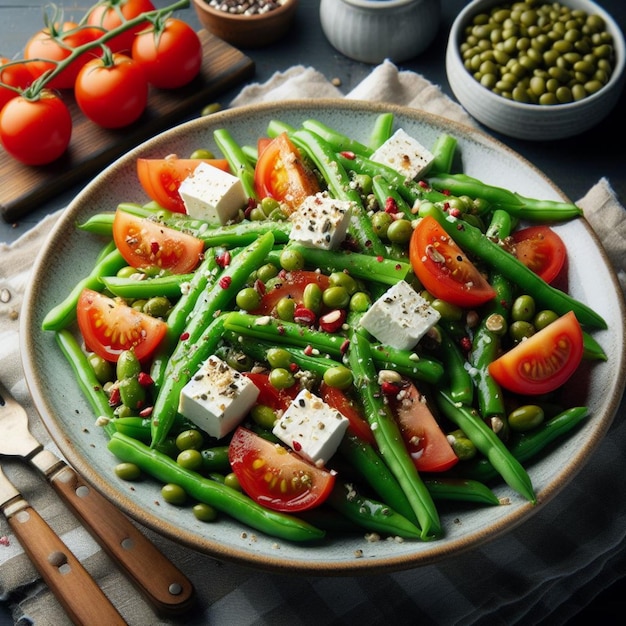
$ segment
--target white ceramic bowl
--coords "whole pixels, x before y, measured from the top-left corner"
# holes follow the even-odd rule
[[[437,34],[440,20],[440,0],[320,0],[320,16],[322,29],[329,42],[341,53],[355,60],[367,63],[376,64],[388,59],[394,62],[401,62],[417,56],[431,44]]]
[[[446,70],[451,89],[458,100],[471,115],[484,125],[507,136],[523,139],[545,141],[575,136],[593,127],[609,114],[619,99],[625,80],[626,47],[623,34],[613,18],[600,6],[589,0],[560,0],[560,4],[602,16],[613,39],[616,56],[615,66],[610,79],[604,87],[594,94],[576,102],[554,105],[525,104],[505,98],[482,86],[465,68],[459,49],[465,28],[475,15],[486,11],[495,5],[511,4],[506,0],[474,0],[457,16],[450,31],[446,54]]]

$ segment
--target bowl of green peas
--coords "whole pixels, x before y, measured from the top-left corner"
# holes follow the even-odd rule
[[[623,34],[614,19],[599,5],[589,0],[561,0],[557,2],[542,0],[524,0],[520,2],[508,2],[504,0],[473,0],[457,17],[450,30],[446,54],[446,68],[449,84],[456,98],[474,118],[487,127],[504,135],[525,140],[548,141],[575,136],[593,128],[613,110],[623,89],[626,48]]]

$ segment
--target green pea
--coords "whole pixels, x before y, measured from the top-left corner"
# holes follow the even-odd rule
[[[410,220],[404,219],[399,219],[392,222],[389,227],[387,233],[387,238],[391,243],[402,244],[407,244],[411,238],[413,230]]]
[[[136,356],[134,350],[124,350],[119,354],[116,369],[116,375],[119,380],[126,378],[136,377],[141,371],[141,365],[138,358]]]
[[[280,203],[275,199],[270,197],[266,197],[261,200],[260,206],[265,216],[269,217],[274,210],[280,208]]]
[[[304,306],[312,311],[316,314],[320,312],[323,300],[323,291],[317,283],[308,283],[305,287],[303,293],[303,302]]]
[[[379,211],[374,213],[371,219],[373,229],[376,234],[381,238],[386,239],[387,235],[388,229],[393,220],[391,216],[387,213],[383,211]]]
[[[250,412],[250,416],[254,422],[263,428],[270,430],[272,429],[277,418],[276,412],[270,407],[265,405],[258,404],[253,406]]]
[[[118,386],[122,403],[132,409],[137,410],[145,405],[146,397],[146,389],[139,382],[137,376],[123,378],[119,381]]]
[[[256,206],[250,210],[248,216],[250,221],[263,221],[268,218],[263,210],[260,206]]]
[[[448,441],[457,457],[462,461],[470,460],[476,456],[477,450],[475,446],[462,430],[455,430],[447,436]]]
[[[366,312],[370,307],[372,302],[371,297],[367,293],[362,291],[358,291],[351,296],[349,306],[349,310],[356,312]]]
[[[463,313],[462,308],[441,299],[435,297],[429,305],[438,312],[443,320],[452,321],[457,321],[461,320]]]
[[[292,362],[292,358],[290,352],[282,348],[271,348],[267,350],[266,357],[269,364],[273,368],[288,368]]]
[[[299,270],[304,268],[305,262],[302,253],[296,250],[285,248],[281,253],[279,259],[282,268],[288,271]]]
[[[353,178],[354,185],[361,195],[366,196],[372,193],[373,185],[373,181],[371,176],[364,174],[355,174]]]
[[[147,300],[145,299],[137,299],[132,302],[131,307],[135,310],[143,313],[144,309],[145,304],[146,306]]]
[[[508,329],[507,321],[503,315],[496,313],[492,313],[485,321],[485,325],[488,330],[493,333],[497,336],[504,336]]]
[[[341,389],[347,389],[353,384],[353,378],[352,371],[344,365],[338,365],[340,366],[329,367],[324,373],[323,377],[324,383],[330,387]]]
[[[194,471],[198,471],[203,465],[203,460],[201,452],[199,450],[190,448],[181,451],[178,455],[176,460],[178,464],[187,469]]]
[[[294,299],[289,297],[282,297],[276,305],[276,312],[278,316],[281,320],[288,321],[294,321],[294,313],[296,304]]]
[[[345,287],[339,286],[330,286],[323,291],[323,303],[330,308],[346,308],[349,304],[350,300],[350,296]]]
[[[136,464],[129,462],[124,462],[116,465],[114,470],[116,475],[122,480],[131,481],[135,481],[141,478],[142,473],[140,468]]]
[[[343,287],[347,292],[350,295],[354,294],[358,288],[357,281],[349,274],[345,272],[332,272],[329,277],[329,285],[335,287]]]
[[[161,494],[164,500],[168,503],[174,505],[184,505],[187,499],[187,495],[184,489],[180,486],[172,483],[164,484],[161,490]]]
[[[233,472],[227,474],[224,478],[224,485],[241,492],[241,486],[237,477],[235,473]]]
[[[216,509],[208,504],[204,503],[197,503],[192,509],[194,515],[199,521],[206,522],[212,522],[216,520],[218,516]]]
[[[279,268],[271,263],[267,263],[257,269],[257,278],[265,283],[272,278],[276,277],[279,272]]]
[[[514,342],[517,343],[532,336],[535,332],[535,328],[531,323],[527,321],[519,320],[512,323],[509,328],[509,335]]]
[[[288,369],[279,367],[272,369],[269,375],[269,381],[272,386],[277,389],[285,389],[290,387],[295,384],[295,377]]]
[[[195,149],[191,154],[189,158],[192,159],[214,159],[215,157],[214,153],[207,149]]]
[[[551,310],[542,310],[537,313],[533,319],[533,324],[537,331],[541,330],[550,324],[558,319],[558,314]]]
[[[517,297],[514,301],[511,308],[511,317],[513,321],[531,321],[535,315],[536,307],[534,299],[529,295],[525,294]]]
[[[229,366],[238,371],[242,372],[250,370],[254,364],[253,359],[241,351],[234,349],[229,349],[226,355],[225,361]]]
[[[122,268],[116,273],[117,278],[118,277],[123,278],[129,278],[139,273],[137,269],[131,266],[126,266]]]
[[[114,413],[116,417],[120,418],[136,416],[137,412],[136,410],[124,404],[120,404],[115,408]]]
[[[175,441],[176,447],[179,451],[195,449],[196,450],[200,450],[204,444],[204,438],[201,432],[195,429],[190,429],[182,431],[178,434]]]
[[[95,353],[91,353],[88,357],[89,363],[98,381],[102,384],[113,380],[115,375],[114,369],[112,364]]]
[[[511,429],[517,432],[524,432],[532,430],[536,428],[544,422],[544,411],[539,405],[522,405],[510,412],[508,416],[508,422]]]
[[[239,308],[245,311],[254,311],[260,304],[261,300],[261,296],[257,290],[253,287],[246,287],[239,291],[236,296],[236,303]]]
[[[171,308],[171,302],[164,296],[154,296],[147,300],[143,307],[143,312],[153,317],[160,318],[165,318],[170,310]]]

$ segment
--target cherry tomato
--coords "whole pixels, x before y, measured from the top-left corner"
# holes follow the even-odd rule
[[[72,119],[68,108],[58,96],[47,90],[43,90],[38,99],[32,100],[19,96],[8,101],[0,112],[0,142],[11,156],[27,165],[41,165],[49,163],[60,157],[66,150],[70,142],[72,130]]]
[[[264,373],[256,372],[244,372],[244,375],[252,381],[259,390],[259,394],[256,402],[257,404],[267,406],[276,411],[279,410],[283,411],[287,409],[300,390],[298,383],[287,389],[278,389],[269,382],[269,375]]]
[[[148,97],[148,84],[144,73],[140,66],[127,56],[117,53],[110,57],[106,55],[102,58],[93,59],[83,66],[77,77],[75,84],[75,97],[80,110],[93,122],[105,128],[119,128],[127,126],[138,119],[143,113],[147,105]]]
[[[123,21],[127,21],[138,16],[142,13],[156,10],[154,4],[149,0],[109,0],[96,4],[87,16],[87,23],[92,26],[98,27],[106,31],[110,31],[121,25]],[[146,21],[137,25],[107,41],[106,45],[114,52],[131,52],[135,35],[150,24]]]
[[[269,290],[262,296],[260,306],[251,313],[263,315],[269,315],[273,314],[277,303],[284,297],[292,298],[298,303],[302,302],[304,291],[307,285],[311,283],[316,283],[323,292],[329,285],[329,277],[316,271],[304,270],[294,270],[289,272],[285,272],[284,275],[274,287]]]
[[[132,48],[132,58],[142,66],[150,83],[158,88],[167,89],[178,88],[191,82],[199,73],[202,67],[203,55],[201,42],[195,31],[184,21],[174,18],[169,18],[165,21],[163,30],[153,29],[144,30],[135,37]]]
[[[416,275],[422,284],[433,296],[462,307],[472,307],[481,305],[495,297],[495,292],[484,277],[433,217],[428,216],[420,220],[411,237],[409,252],[411,264]]]
[[[202,257],[204,245],[201,240],[188,234],[161,225],[151,220],[138,217],[117,209],[113,224],[113,237],[117,247],[124,258],[132,267],[139,268],[157,267],[168,270],[173,273],[180,274],[191,272],[199,263]]]
[[[348,430],[362,440],[372,445],[376,445],[375,440],[369,425],[362,415],[357,405],[341,390],[322,383],[320,387],[320,396],[328,405],[337,410],[349,420]]]
[[[583,352],[583,333],[574,313],[570,311],[527,339],[518,344],[489,365],[489,374],[504,388],[519,394],[538,395],[553,391],[565,383],[575,371],[582,360]]]
[[[281,445],[273,443],[240,426],[235,432],[229,446],[229,462],[244,492],[256,502],[269,509],[285,512],[296,512],[313,508],[323,503],[329,495],[334,485],[335,479],[333,474],[306,461]]]
[[[167,327],[165,322],[130,307],[119,298],[113,299],[90,289],[85,289],[81,292],[77,305],[77,320],[80,331],[88,349],[94,352],[107,361],[116,362],[122,351],[133,349],[138,359],[143,360],[153,352],[164,337]]]
[[[102,33],[96,29],[84,26],[80,28],[77,23],[67,21],[50,28],[45,28],[36,33],[25,45],[24,55],[25,59],[33,59],[27,65],[34,79],[38,78],[44,73],[55,69],[56,63],[68,58],[74,49],[98,39]],[[100,55],[99,49],[95,48],[82,54],[64,70],[48,82],[46,86],[52,89],[59,89],[72,88],[79,72],[83,65],[93,58]]]
[[[399,425],[405,444],[418,471],[427,472],[442,472],[454,466],[459,460],[421,394],[414,384],[403,385],[399,395],[392,398],[391,403]]]
[[[567,257],[566,246],[558,234],[547,226],[540,225],[525,228],[515,232],[512,236],[514,243],[514,254],[521,262],[536,273],[545,281],[550,283],[558,277],[565,263]]]
[[[190,175],[200,162],[205,162],[227,172],[231,172],[227,159],[181,159],[173,155],[162,159],[151,159],[141,158],[137,159],[137,172],[140,183],[147,195],[162,207],[171,211],[181,213],[186,213],[184,204],[178,190],[182,181]]]
[[[20,89],[25,89],[32,83],[33,79],[31,72],[28,69],[27,64],[20,62],[14,62],[10,59],[5,57],[0,57],[0,81],[6,85]],[[4,86],[0,86],[0,111],[6,103],[20,94],[18,92]],[[7,68],[3,66],[10,64]]]
[[[320,191],[319,183],[313,171],[305,164],[299,151],[284,132],[275,138],[260,151],[255,169],[255,188],[260,198],[271,197],[285,204],[293,210],[307,197]]]

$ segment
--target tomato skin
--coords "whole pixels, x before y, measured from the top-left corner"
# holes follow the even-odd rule
[[[95,123],[105,128],[119,128],[127,126],[137,120],[143,113],[146,108],[148,99],[148,83],[142,68],[128,56],[117,53],[112,56],[111,66],[106,57],[93,59],[84,65],[77,76],[75,84],[75,95],[76,101],[83,114]]]
[[[301,154],[284,132],[265,145],[259,144],[259,153],[257,163],[255,167],[255,188],[259,198],[271,197],[281,202],[293,211],[307,197],[320,191],[319,183],[313,172],[304,164]]]
[[[539,395],[553,391],[565,383],[573,374],[582,360],[583,352],[583,333],[574,313],[570,311],[527,339],[518,344],[489,365],[489,373],[502,387],[516,393],[528,395]]]
[[[462,307],[472,307],[479,306],[494,298],[496,294],[488,282],[433,217],[427,216],[420,220],[411,237],[409,252],[410,259],[414,272],[422,284],[433,296]]]
[[[127,305],[120,299],[113,299],[91,289],[85,289],[81,292],[77,305],[77,322],[87,348],[108,361],[116,362],[121,351],[133,349],[137,357],[141,361],[148,357],[157,347],[165,335],[167,326],[165,322],[138,311]]]
[[[87,16],[87,23],[92,26],[98,27],[106,31],[110,31],[121,25],[122,21],[118,12],[119,10],[126,21],[137,17],[142,13],[156,10],[154,4],[149,0],[109,0],[109,1],[96,4]],[[134,27],[107,41],[106,45],[114,52],[131,52],[135,35],[147,26],[149,22],[143,22]]]
[[[13,98],[7,102],[0,112],[0,141],[7,152],[17,160],[27,165],[43,165],[51,162],[62,156],[69,145],[72,132],[72,123],[71,114],[62,99],[45,89],[37,100],[29,100],[21,96]]]
[[[134,39],[131,56],[143,68],[149,83],[160,89],[171,89],[180,87],[189,83],[198,75],[201,69],[203,59],[202,46],[199,38],[195,31],[184,21],[174,18],[168,18],[165,22],[165,26],[162,32],[156,33],[154,29],[150,29],[140,32]]]
[[[21,62],[17,63],[13,63],[11,59],[4,57],[0,57],[0,81],[6,85],[20,89],[25,89],[32,83],[33,79],[31,72],[28,69],[27,64]],[[0,85],[0,111],[8,101],[20,95],[19,93]],[[7,67],[3,66],[12,63]]]
[[[298,383],[294,385],[290,388],[286,389],[278,389],[269,382],[269,375],[264,373],[244,372],[243,374],[252,381],[259,390],[259,394],[256,403],[260,405],[271,407],[275,411],[285,411],[289,406],[291,402],[297,395],[300,390]]]
[[[394,397],[391,403],[399,425],[406,446],[416,467],[419,472],[443,472],[454,466],[459,460],[423,398],[414,384],[410,383],[402,387],[401,398]]]
[[[327,404],[338,411],[349,420],[348,430],[363,441],[375,446],[376,443],[370,427],[358,408],[342,390],[327,385],[323,382],[320,387],[320,396]]]
[[[171,211],[179,213],[186,213],[185,205],[178,191],[182,181],[190,175],[201,162],[205,162],[226,172],[230,172],[230,167],[226,159],[181,159],[174,155],[161,159],[153,159],[141,158],[137,159],[137,173],[141,186],[148,196],[162,207]]]
[[[161,225],[151,220],[135,216],[118,209],[115,215],[113,225],[113,237],[118,249],[126,261],[132,266],[139,269],[143,268],[156,267],[167,270],[175,274],[182,274],[190,272],[200,263],[203,253],[204,245],[201,240],[188,234]]]
[[[539,225],[525,228],[514,232],[512,236],[514,244],[514,254],[521,262],[547,282],[552,283],[559,275],[566,262],[567,254],[566,246],[558,234],[548,226]]]
[[[258,503],[269,509],[284,512],[295,512],[314,508],[323,503],[330,494],[335,482],[335,476],[328,471],[315,466],[282,446],[264,439],[241,425],[234,433],[229,446],[229,459],[231,466],[245,493]]]

